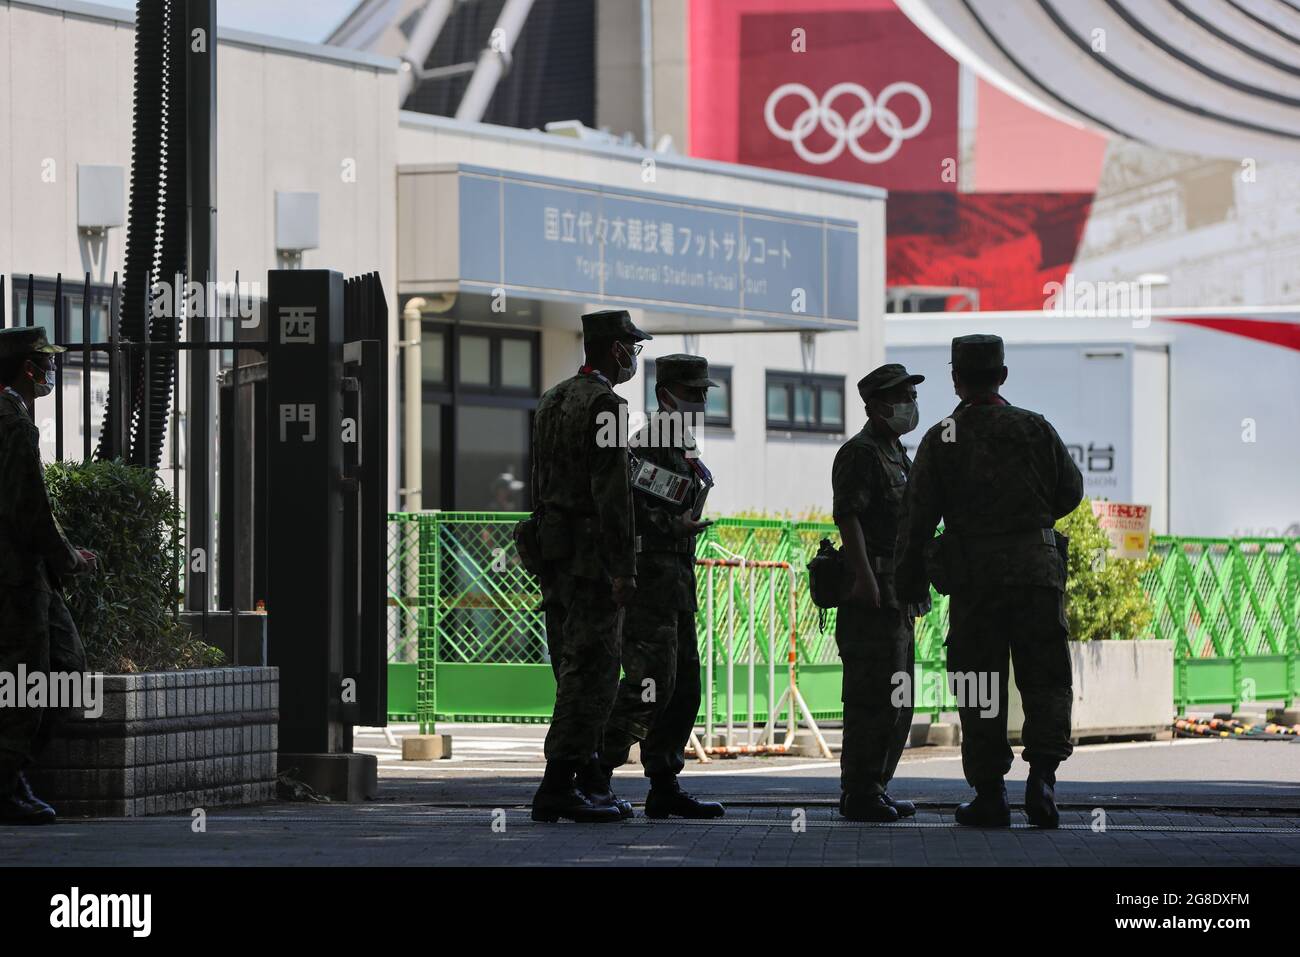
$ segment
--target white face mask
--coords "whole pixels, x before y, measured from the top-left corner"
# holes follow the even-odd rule
[[[913,400],[905,402],[895,403],[891,406],[891,414],[887,416],[880,416],[890,429],[900,436],[915,430],[919,422],[919,410],[916,402]]]
[[[624,365],[621,359],[619,359],[619,371],[616,378],[616,384],[624,383],[630,380],[635,376],[638,366],[638,357],[625,346],[621,342],[617,344],[623,356],[630,358],[630,365]]]
[[[668,410],[679,412],[689,417],[694,421],[705,414],[707,406],[707,401],[689,401],[681,398],[665,390],[665,397],[668,404],[663,407]]]
[[[55,386],[55,371],[52,363],[44,372],[43,378],[34,378],[34,391],[36,397],[43,397],[51,394]]]

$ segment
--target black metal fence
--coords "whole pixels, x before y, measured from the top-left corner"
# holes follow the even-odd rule
[[[256,414],[265,378],[266,325],[260,298],[244,300],[237,275],[229,298],[203,292],[201,302],[176,294],[185,284],[154,288],[150,308],[168,312],[199,307],[186,316],[185,334],[151,339],[152,322],[139,322],[140,339],[122,335],[122,298],[117,273],[108,288],[93,285],[87,272],[78,294],[57,275],[49,298],[50,282],[30,275],[7,292],[5,275],[0,275],[0,327],[43,325],[51,342],[67,349],[55,366],[55,388],[50,398],[38,400],[38,424],[44,437],[51,423],[55,461],[121,460],[160,472],[169,471],[173,497],[182,503],[181,481],[203,483],[206,502],[219,481],[216,514],[186,515],[182,552],[174,557],[175,595],[183,597],[187,581],[200,592],[186,597],[192,626],[224,649],[232,664],[254,664],[239,617],[258,612],[258,582],[265,583],[266,541],[256,531],[264,528],[265,494],[264,456],[257,453],[266,416]],[[217,359],[207,362],[209,387],[218,389],[217,456],[182,454],[182,443],[210,445],[213,422],[189,422],[182,430],[180,401],[182,369],[188,382],[196,363],[180,361],[203,351]],[[68,442],[68,391],[76,373],[80,392],[72,415],[80,422],[80,443]],[[40,419],[40,403],[53,402],[53,419]],[[231,338],[211,334],[214,320],[221,334],[229,321]],[[219,595],[212,594],[212,567],[218,571]],[[178,333],[182,327],[179,316],[171,316],[170,327]],[[107,379],[104,389],[94,388],[96,374]],[[217,615],[229,615],[229,624],[212,620]],[[213,517],[219,532],[213,549]],[[70,307],[75,298],[80,306],[75,315]],[[196,459],[207,467],[193,468]]]

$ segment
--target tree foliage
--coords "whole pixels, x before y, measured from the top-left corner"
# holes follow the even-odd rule
[[[1085,498],[1074,511],[1057,522],[1056,528],[1070,537],[1066,600],[1071,639],[1080,641],[1106,639],[1119,640],[1138,638],[1148,631],[1152,619],[1152,607],[1142,588],[1141,581],[1144,574],[1159,564],[1159,559],[1152,553],[1143,561],[1113,557],[1110,553],[1108,537],[1092,511],[1090,500]]]

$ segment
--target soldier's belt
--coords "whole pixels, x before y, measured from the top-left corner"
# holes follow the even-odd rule
[[[1008,533],[976,534],[961,533],[960,537],[964,547],[973,552],[986,552],[1018,547],[1046,545],[1056,547],[1056,533],[1051,527],[1031,530],[1022,530]]]
[[[666,552],[688,554],[694,554],[694,544],[692,538],[661,538],[644,535],[637,535],[637,549],[638,553]]]

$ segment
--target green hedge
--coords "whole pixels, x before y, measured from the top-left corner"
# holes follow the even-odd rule
[[[170,491],[158,481],[155,472],[119,461],[83,463],[59,462],[46,468],[46,482],[54,514],[72,544],[96,553],[99,565],[97,573],[70,577],[65,583],[65,597],[84,644],[90,670],[123,673],[217,666],[222,663],[222,653],[196,638],[175,618],[178,605],[176,560],[181,546],[181,513]]]

